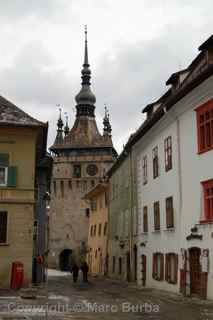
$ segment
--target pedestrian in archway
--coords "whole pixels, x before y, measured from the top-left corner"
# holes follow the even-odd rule
[[[79,269],[78,265],[75,263],[74,263],[72,267],[73,278],[73,282],[76,283],[78,279]]]
[[[84,262],[81,267],[81,268],[83,275],[83,282],[88,282],[88,274],[89,268],[87,262]]]

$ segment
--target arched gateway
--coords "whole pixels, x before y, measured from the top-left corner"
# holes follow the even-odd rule
[[[70,271],[72,262],[72,250],[70,249],[65,249],[60,253],[59,258],[59,267],[61,271]]]

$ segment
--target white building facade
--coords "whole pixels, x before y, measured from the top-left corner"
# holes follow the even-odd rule
[[[200,53],[187,69],[172,75],[166,83],[172,86],[158,101],[147,106],[144,110],[147,114],[147,119],[135,134],[133,146],[137,155],[137,168],[138,228],[138,281],[139,285],[161,289],[174,292],[180,292],[184,295],[196,295],[202,298],[213,299],[213,164],[213,43],[213,37],[211,37],[199,48]]]

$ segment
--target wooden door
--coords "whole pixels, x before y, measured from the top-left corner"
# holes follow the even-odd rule
[[[130,275],[130,254],[128,251],[126,254],[126,280],[129,282],[131,280]]]
[[[146,286],[146,255],[141,255],[141,270],[142,282],[142,286]]]
[[[199,248],[192,248],[190,249],[189,250],[189,254],[190,272],[190,282],[191,294],[200,294],[201,276],[200,254],[201,253]]]

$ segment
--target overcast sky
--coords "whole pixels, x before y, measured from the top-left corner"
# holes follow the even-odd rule
[[[49,145],[54,140],[58,115],[56,104],[61,104],[64,112],[69,114],[70,125],[72,125],[75,117],[75,102],[74,98],[80,88],[80,73],[83,60],[84,38],[84,24],[88,25],[89,60],[92,72],[92,88],[97,98],[96,107],[96,116],[100,131],[102,131],[102,119],[104,111],[104,103],[108,105],[111,117],[114,145],[120,152],[127,138],[140,124],[143,120],[141,109],[160,96],[166,89],[165,83],[170,74],[186,67],[196,55],[198,46],[212,34],[213,26],[212,11],[213,7],[212,0],[134,0],[130,1],[124,0],[0,0],[0,94],[13,102],[24,110],[40,120],[49,122]]]

